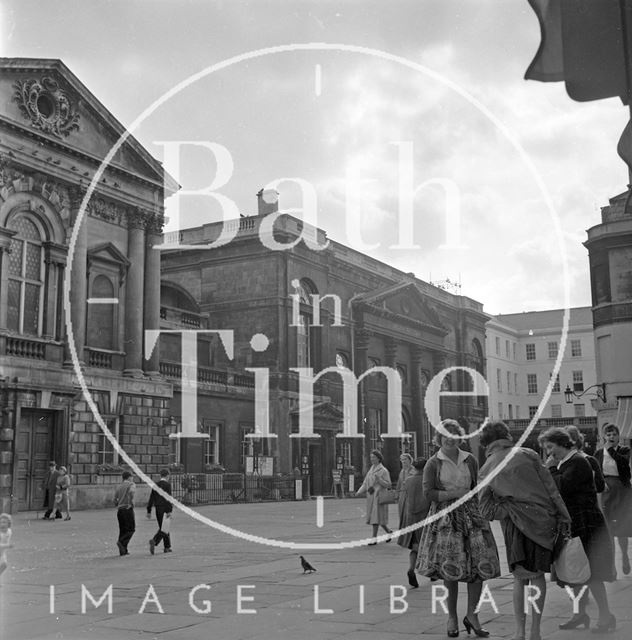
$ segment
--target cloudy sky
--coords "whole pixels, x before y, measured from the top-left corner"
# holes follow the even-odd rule
[[[599,208],[626,187],[627,171],[615,150],[628,113],[617,98],[589,103],[572,102],[561,83],[527,82],[522,78],[539,45],[539,26],[527,0],[255,1],[114,0],[108,1],[4,0],[0,6],[1,56],[60,58],[126,127],[165,93],[197,73],[201,76],[155,110],[133,133],[153,155],[163,160],[164,148],[158,141],[185,140],[224,146],[233,164],[217,191],[233,201],[245,215],[256,213],[256,191],[280,178],[300,178],[313,187],[317,200],[317,222],[332,239],[357,248],[425,280],[461,280],[463,294],[483,302],[488,313],[508,313],[564,306],[563,252],[567,254],[571,306],[591,304],[585,230],[601,221]],[[208,149],[190,146],[183,151],[178,180],[186,190],[210,186],[219,165]],[[180,200],[181,227],[222,219],[222,209],[212,198],[187,197]],[[296,182],[279,183],[281,209],[300,208],[305,200]],[[305,43],[337,44],[339,48],[288,48],[278,52],[265,51],[214,71],[214,65],[249,52]],[[413,232],[405,230],[407,206],[412,207]],[[558,215],[560,236],[541,185]],[[424,184],[409,204],[410,188]]]

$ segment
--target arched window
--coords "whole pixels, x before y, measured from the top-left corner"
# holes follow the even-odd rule
[[[43,300],[44,292],[44,266],[42,242],[44,235],[38,223],[29,215],[23,214],[17,216],[10,221],[8,228],[17,232],[11,241],[8,272],[8,289],[7,320],[9,330],[18,333],[39,336],[42,332]]]
[[[298,317],[297,336],[297,367],[309,367],[318,368],[315,362],[315,357],[318,353],[317,340],[318,332],[313,325],[313,300],[311,296],[317,294],[317,290],[313,283],[305,278],[300,280],[299,285],[296,290],[300,300],[300,308]]]
[[[100,305],[93,304],[88,305],[87,342],[89,346],[109,350],[115,350],[115,345],[114,331],[115,325],[115,314],[118,310],[117,305]],[[115,298],[114,286],[111,280],[107,276],[99,274],[93,280],[89,297],[94,299],[103,298]]]

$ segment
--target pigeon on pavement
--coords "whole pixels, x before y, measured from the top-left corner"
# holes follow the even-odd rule
[[[301,554],[300,558],[301,560],[301,564],[304,571],[303,570],[304,575],[307,571],[309,573],[317,571],[316,570]]]

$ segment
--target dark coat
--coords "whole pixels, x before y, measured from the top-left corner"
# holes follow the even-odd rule
[[[44,487],[46,492],[47,498],[46,507],[51,510],[55,507],[55,495],[57,488],[57,483],[60,476],[60,472],[56,469],[52,470],[53,471],[48,471],[45,477],[44,482]]]
[[[173,508],[171,503],[152,489],[149,500],[147,504],[147,512],[150,513],[153,505],[155,507],[157,512],[167,513],[171,513]],[[167,479],[162,478],[155,484],[169,495],[172,495],[171,486]]]
[[[578,451],[558,468],[553,466],[550,470],[571,517],[571,535],[580,537],[589,561],[591,572],[591,581],[613,581],[615,577],[612,542],[606,522],[598,504],[593,472],[591,465]]]
[[[608,452],[615,461],[620,479],[624,485],[630,487],[631,485],[632,470],[630,466],[630,448],[618,445],[620,446],[608,448]],[[595,452],[594,458],[598,461],[601,468],[603,468],[603,458],[604,456],[603,447]]]

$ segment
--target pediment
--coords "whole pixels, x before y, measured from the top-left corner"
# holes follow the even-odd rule
[[[127,267],[131,264],[127,257],[113,244],[110,241],[90,248],[87,252],[88,262],[98,261],[112,263],[122,266]]]
[[[321,422],[332,422],[341,423],[344,419],[344,414],[339,408],[329,401],[324,401],[315,403],[312,408],[314,420],[316,423]],[[297,408],[290,411],[291,415],[299,416],[303,411]]]
[[[426,295],[419,289],[414,281],[407,281],[364,294],[358,297],[358,302],[362,302],[368,309],[378,315],[384,315],[397,316],[410,322],[414,322],[444,334],[448,331],[436,310],[428,300]]]
[[[0,90],[4,96],[11,97],[3,103],[0,118],[40,139],[51,141],[59,148],[86,155],[101,161],[125,132],[125,128],[61,61],[53,59],[0,58]],[[111,165],[146,180],[162,185],[165,179],[165,173],[160,162],[153,158],[131,134],[124,142],[111,161]],[[177,183],[167,176],[167,190],[177,189]]]

